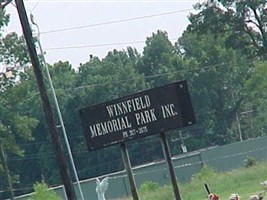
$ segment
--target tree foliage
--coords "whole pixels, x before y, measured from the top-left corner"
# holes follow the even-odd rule
[[[2,35],[2,28],[8,24],[9,20],[9,15],[7,15],[4,9],[3,10],[1,6],[0,9],[0,38]],[[0,0],[0,5],[2,5],[2,3]]]
[[[267,82],[266,78],[267,72],[267,65],[266,61],[262,61],[264,62],[256,62],[252,77],[246,82],[245,90],[244,92],[246,96],[247,100],[245,106],[251,109],[249,109],[249,113],[244,114],[243,119],[244,122],[246,126],[249,131],[248,133],[248,137],[256,137],[256,135],[260,136],[261,135],[266,135],[267,126],[266,125],[267,116],[266,113],[267,105],[265,89],[267,88]]]
[[[195,5],[195,8],[200,11],[196,14],[192,14],[189,18],[191,23],[188,27],[187,30],[196,32],[202,35],[207,33],[211,33],[215,36],[226,36],[225,44],[230,48],[242,50],[243,53],[251,57],[260,56],[264,57],[266,60],[267,50],[267,14],[266,7],[267,3],[263,0],[256,1],[246,0],[239,1],[229,0],[208,0],[203,3]]]
[[[0,74],[0,81],[1,85],[0,90],[0,144],[3,151],[7,155],[7,159],[16,156],[20,157],[24,156],[25,150],[21,147],[25,142],[33,141],[32,130],[38,125],[38,120],[30,115],[23,109],[24,105],[22,100],[27,92],[22,87],[18,87],[17,84],[21,81],[26,80],[22,69],[27,67],[29,63],[25,45],[22,37],[18,37],[17,33],[12,33],[4,36],[0,33],[0,62],[1,66],[5,66],[6,71]],[[5,169],[1,166],[0,175],[4,177],[0,179],[0,189],[3,190],[2,185],[7,185],[7,178],[3,174],[11,172],[11,184],[14,183],[19,182],[18,175],[20,173],[20,169],[12,165],[11,164],[10,169]],[[4,10],[0,9],[0,29],[8,23],[9,16],[5,14]],[[4,159],[0,159],[0,165],[3,165]],[[9,167],[7,162],[7,167]]]
[[[174,48],[170,41],[169,41],[167,33],[162,31],[157,31],[157,33],[153,33],[151,37],[148,37],[146,41],[146,45],[144,48],[142,57],[137,65],[138,68],[141,74],[142,73],[147,78],[147,82],[151,84],[151,86],[156,87],[154,86],[159,86],[168,82],[168,76],[170,72],[171,69],[172,71],[172,58],[174,50]]]
[[[232,134],[237,132],[235,122],[236,124],[236,113],[241,111],[241,104],[245,101],[243,94],[244,86],[248,78],[250,77],[253,66],[246,56],[243,55],[241,51],[228,48],[225,43],[226,36],[216,37],[212,34],[200,35],[191,31],[185,31],[176,45],[178,50],[182,53],[185,59],[189,60],[193,65],[188,68],[185,73],[186,78],[191,86],[193,102],[197,116],[198,125],[205,129],[207,132],[205,137],[210,144],[214,143],[221,144],[227,143],[235,138]]]

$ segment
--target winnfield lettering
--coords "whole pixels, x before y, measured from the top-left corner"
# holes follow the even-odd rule
[[[109,115],[109,117],[116,117],[125,114],[135,111],[137,111],[148,108],[151,106],[151,102],[149,96],[147,95],[145,95],[143,96],[127,100],[114,104],[106,106],[106,109]]]

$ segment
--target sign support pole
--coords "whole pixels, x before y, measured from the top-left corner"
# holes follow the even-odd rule
[[[139,200],[138,192],[137,189],[133,174],[133,172],[131,166],[130,160],[126,145],[124,144],[126,143],[121,143],[121,151],[124,164],[129,180],[129,182],[130,186],[133,199],[134,200]]]
[[[173,191],[175,196],[175,200],[181,200],[181,199],[179,191],[178,186],[176,179],[176,177],[173,165],[171,157],[171,155],[169,147],[165,133],[161,133],[160,135],[162,146],[164,153],[165,159],[167,163],[169,170],[171,180],[173,188]]]

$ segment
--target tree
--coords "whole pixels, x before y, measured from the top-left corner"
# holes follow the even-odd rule
[[[263,0],[256,1],[246,0],[239,1],[231,0],[209,0],[202,3],[195,4],[195,8],[200,11],[196,14],[191,14],[189,18],[191,24],[187,28],[188,31],[192,31],[202,35],[204,34],[211,33],[215,36],[227,36],[225,43],[228,47],[241,50],[242,52],[250,57],[260,56],[266,59],[267,51],[267,12],[266,7],[267,3]]]
[[[241,106],[244,101],[244,85],[247,79],[251,76],[252,66],[253,66],[242,53],[242,51],[236,50],[228,47],[225,42],[228,38],[228,34],[217,36],[211,33],[203,34],[199,34],[197,29],[193,30],[186,30],[176,45],[177,51],[192,65],[184,69],[183,73],[188,81],[191,89],[192,89],[191,94],[199,128],[204,128],[206,132],[205,135],[207,141],[209,145],[214,144],[223,144],[237,140],[238,133],[236,127],[236,113],[241,110]]]
[[[193,103],[197,117],[198,125],[201,130],[204,126],[208,143],[222,144],[238,140],[238,126],[240,114],[252,109],[252,104],[248,104],[248,92],[246,82],[252,78],[255,67],[253,58],[266,58],[266,1],[239,1],[210,0],[196,4],[195,7],[198,12],[189,16],[190,23],[176,44],[176,51],[185,58],[186,63],[191,63],[191,66],[187,65],[187,69],[183,70],[183,73],[187,78],[192,89],[192,95]],[[248,137],[244,135],[244,140]]]
[[[23,37],[19,37],[15,32],[13,32],[8,34],[4,37],[1,37],[1,33],[0,36],[0,61],[1,65],[5,67],[5,71],[0,73],[1,82],[1,86],[0,90],[4,90],[7,88],[6,87],[14,85],[20,78],[20,73],[30,66],[29,63],[29,58],[27,52],[25,43]]]
[[[0,37],[2,37],[2,32],[1,34],[2,30],[2,27],[6,26],[8,24],[9,20],[9,15],[7,15],[5,11],[3,6],[5,5],[5,2],[2,2],[2,0],[0,2]]]
[[[196,110],[200,109],[209,113],[200,117],[201,123],[205,122],[204,127],[217,132],[227,133],[223,138],[228,138],[225,142],[234,141],[237,129],[239,119],[244,139],[251,137],[256,134],[248,133],[251,125],[249,115],[242,115],[248,111],[254,110],[256,103],[251,97],[252,89],[248,90],[247,80],[254,80],[256,66],[254,60],[256,58],[266,58],[266,29],[267,25],[266,14],[266,1],[252,1],[246,0],[242,1],[210,0],[200,4],[196,4],[195,8],[199,12],[190,15],[189,19],[191,23],[184,32],[176,46],[177,51],[189,62],[194,63],[195,67],[189,68],[194,72],[189,77],[193,85],[193,100],[198,99],[195,103]],[[211,74],[206,70],[211,67],[215,68],[217,73]],[[203,68],[200,73],[196,73],[197,68]],[[217,142],[225,140],[217,138]],[[201,98],[204,104],[200,106]],[[220,91],[217,89],[225,87]],[[199,88],[195,93],[195,88]],[[253,91],[258,91],[255,87]],[[217,118],[221,115],[221,119]]]
[[[138,69],[140,73],[144,74],[147,83],[151,84],[152,87],[160,86],[169,82],[168,80],[168,76],[170,72],[171,72],[173,68],[172,61],[172,57],[174,54],[174,50],[173,46],[169,40],[167,34],[167,32],[165,32],[158,30],[157,33],[153,33],[152,36],[147,38],[146,42],[146,46],[145,46],[143,51],[143,55],[141,59],[137,64]]]
[[[9,15],[6,15],[5,10],[1,9],[0,10],[0,64],[1,68],[4,67],[4,71],[1,70],[0,75],[0,84],[1,82],[0,91],[4,91],[6,87],[14,85],[20,71],[29,66],[29,58],[26,50],[26,46],[23,37],[19,37],[16,33],[13,32],[8,34],[5,36],[2,35],[2,27],[8,26],[7,25],[9,21]]]
[[[26,141],[33,140],[32,136],[32,132],[33,128],[37,125],[38,121],[34,118],[20,114],[18,114],[19,112],[14,105],[10,102],[5,101],[1,98],[3,104],[1,106],[1,112],[0,117],[1,115],[0,126],[0,142],[1,148],[3,152],[3,157],[2,162],[6,165],[4,173],[5,173],[9,176],[9,172],[11,172],[12,176],[10,180],[4,179],[0,181],[9,181],[14,180],[10,184],[14,181],[15,182],[19,182],[18,175],[16,179],[14,174],[19,174],[20,170],[13,165],[8,166],[7,160],[6,162],[5,159],[16,156],[20,157],[24,157],[24,150],[20,146]],[[5,100],[9,99],[7,96],[10,96],[10,89],[8,89],[9,95],[3,94],[7,95],[4,98],[6,98]]]
[[[267,96],[265,91],[267,86],[267,82],[266,78],[267,74],[266,61],[262,62],[256,62],[255,66],[255,70],[253,70],[253,76],[249,79],[247,80],[246,85],[246,92],[245,92],[247,99],[245,106],[249,112],[245,113],[243,117],[247,125],[247,129],[244,130],[244,132],[247,136],[248,137],[255,137],[259,136],[266,135],[267,125],[266,127],[267,118],[266,111],[267,105],[267,101],[266,103]]]
[[[0,40],[0,53],[1,57],[0,58],[1,59],[0,61],[4,63],[12,68],[16,68],[29,66],[29,59],[27,51],[23,37],[20,37],[14,32],[7,34],[5,37]]]
[[[16,156],[23,157],[25,152],[22,146],[24,143],[33,140],[32,131],[38,124],[38,120],[26,114],[21,107],[26,92],[23,90],[18,90],[18,86],[26,77],[24,71],[29,65],[29,60],[23,38],[18,36],[16,33],[11,33],[3,37],[1,33],[2,27],[7,25],[9,21],[9,16],[5,14],[4,10],[0,9],[0,60],[1,66],[5,66],[5,70],[0,75],[1,88],[0,89],[0,143],[2,155],[2,159],[0,161],[1,169],[0,173],[4,178],[0,178],[0,184],[1,190],[5,190],[7,188],[6,183],[10,183],[8,187],[12,190],[12,183],[19,183],[19,177],[20,169],[11,163],[10,158]],[[3,176],[4,173],[8,176]]]
[[[127,95],[144,88],[144,81],[143,76],[138,73],[135,63],[138,56],[134,52],[136,51],[120,51],[114,50],[109,52],[107,56],[101,61],[97,57],[93,57],[90,61],[79,67],[79,75],[76,80],[81,80],[84,82],[79,81],[79,85],[84,88],[80,88],[81,94],[85,91],[84,99],[88,103],[97,103],[117,98],[121,96]],[[90,92],[91,95],[86,95]]]

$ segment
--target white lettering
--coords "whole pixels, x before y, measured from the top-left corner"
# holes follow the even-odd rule
[[[137,110],[140,110],[141,109],[140,102],[140,98],[135,98],[134,101],[135,99],[135,103]]]
[[[131,101],[130,100],[125,101],[127,102],[127,106],[130,113],[132,108]]]
[[[96,128],[97,127],[93,126],[88,127],[90,128],[91,136],[92,139],[94,137],[97,136]]]
[[[146,95],[142,97],[138,97],[128,100],[124,101],[114,104],[106,106],[106,109],[108,113],[109,117],[113,117],[118,116],[129,113],[133,111],[138,111],[142,109],[149,108],[151,105],[150,99],[148,95]]]
[[[115,120],[112,120],[112,124],[114,129],[114,131],[116,131],[120,130],[120,127],[118,127],[119,125],[117,121],[117,119],[113,119]]]
[[[178,114],[174,109],[175,105],[174,107],[174,104],[166,104],[168,105],[161,106],[162,114],[163,114],[163,118],[166,118],[178,115]]]
[[[98,136],[104,135],[110,133],[118,131],[121,131],[132,127],[131,123],[129,121],[127,116],[126,116],[119,118],[104,122],[95,124],[90,126],[89,127],[90,132],[91,134],[91,138]]]
[[[106,106],[106,108],[110,117],[113,117],[114,115],[113,110],[111,106]]]
[[[148,95],[146,95],[144,96],[146,105],[147,108],[151,106],[151,104],[150,99]]]
[[[152,109],[149,109],[151,110],[148,110],[141,112],[135,114],[135,116],[137,124],[138,125],[146,124],[157,120],[157,118],[154,112],[156,110]]]

